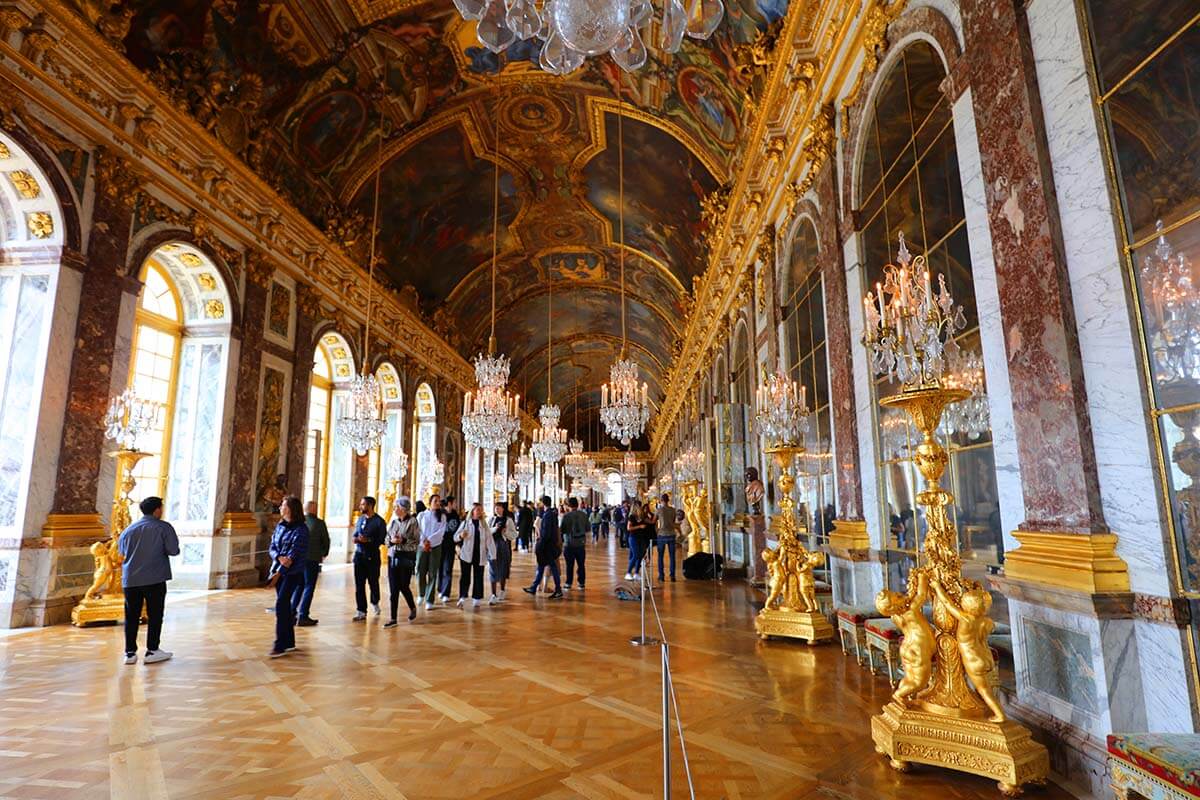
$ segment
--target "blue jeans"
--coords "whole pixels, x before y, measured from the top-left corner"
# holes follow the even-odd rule
[[[547,565],[539,565],[537,569],[536,576],[531,588],[536,591],[541,584],[546,569],[548,568],[555,584],[555,591],[561,591],[560,569],[556,558]]]
[[[576,564],[578,569],[578,583],[580,588],[584,588],[585,582],[585,561],[586,551],[584,545],[569,545],[564,548],[564,554],[566,562],[566,584],[569,588],[572,585]]]
[[[599,523],[592,523],[591,527],[593,543],[599,540],[601,524]]]
[[[303,583],[297,588],[292,597],[292,604],[294,612],[298,619],[305,619],[309,617],[314,592],[321,570],[321,563],[317,561],[306,561],[303,571]]]
[[[635,536],[628,537],[629,555],[627,573],[633,575],[640,575],[642,565],[642,561],[645,555],[645,549],[641,540]]]
[[[273,649],[278,652],[295,647],[295,617],[292,605],[292,599],[297,589],[303,587],[304,577],[304,569],[290,570],[281,576],[276,586],[277,592],[277,597],[275,609],[276,621],[275,641]]]
[[[659,580],[663,580],[664,576],[664,550],[669,550],[670,575],[673,580],[676,574],[676,539],[673,535],[669,537],[657,537],[655,542],[657,551],[658,571]]]

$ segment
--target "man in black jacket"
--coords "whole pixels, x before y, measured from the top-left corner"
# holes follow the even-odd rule
[[[454,549],[454,536],[462,521],[462,517],[457,509],[457,501],[455,496],[449,495],[445,498],[444,505],[446,512],[446,525],[443,543],[443,554],[438,594],[441,603],[448,603],[453,581],[454,562],[458,560],[455,556]]]
[[[534,520],[534,512],[530,501],[525,501],[519,508],[517,521],[520,547],[524,551],[528,551],[531,546],[532,535]]]
[[[561,522],[566,566],[566,590],[571,590],[575,568],[578,565],[579,589],[585,589],[585,561],[587,536],[590,526],[588,515],[579,509],[579,500],[572,496],[567,502],[570,509]]]
[[[370,599],[375,615],[381,615],[380,596],[381,547],[386,540],[386,525],[383,519],[375,513],[376,501],[374,497],[365,496],[360,500],[358,508],[360,513],[354,536],[355,552],[353,558],[353,565],[356,594],[357,612],[353,621],[362,621],[366,619],[367,602],[366,588],[369,583]]]
[[[541,523],[539,539],[535,547],[535,551],[538,567],[535,579],[532,585],[523,589],[527,593],[535,596],[544,576],[545,571],[548,567],[555,583],[555,591],[549,596],[553,599],[563,597],[558,560],[563,549],[559,532],[557,512],[550,497],[544,496],[540,499],[541,513]]]

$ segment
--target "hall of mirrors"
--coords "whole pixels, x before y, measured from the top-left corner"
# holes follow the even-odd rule
[[[698,797],[1030,796],[1161,800],[1200,796],[1200,143],[1200,12],[1189,0],[1002,0],[560,1],[556,17],[536,2],[373,3],[342,0],[248,4],[13,0],[0,6],[0,698],[14,699],[0,776],[19,796],[206,797],[632,797],[683,793],[684,774]],[[474,592],[462,570],[387,640],[361,594],[363,497],[389,525],[435,496],[456,498],[455,520],[530,526],[507,542],[512,567],[491,565],[491,606],[454,608],[452,586]],[[169,663],[121,667],[121,532],[153,496],[180,541],[170,560],[163,640],[191,650]],[[313,603],[324,617],[276,672],[264,659],[273,624],[262,613],[289,496],[300,500],[329,533]],[[179,723],[211,759],[212,774],[172,764],[162,677],[196,684],[214,719]],[[278,686],[366,667],[386,700],[354,695],[371,720],[351,718],[326,698]],[[81,756],[36,735],[35,707],[109,744]],[[570,25],[603,6],[630,18],[592,56]],[[256,737],[312,755],[313,765],[265,782],[279,766],[236,742]],[[566,598],[513,589],[566,557]],[[70,665],[84,684],[68,703],[44,677]],[[398,554],[374,554],[376,614]],[[454,748],[441,778],[405,765]],[[450,573],[484,556],[443,546]],[[679,720],[658,719],[660,672]],[[571,502],[585,511],[586,542],[571,539]],[[390,736],[415,750],[391,761],[376,749]],[[643,626],[672,649],[629,648]],[[537,537],[562,525],[560,550],[547,558]],[[137,734],[105,719],[155,717]],[[641,551],[631,531],[653,513]]]

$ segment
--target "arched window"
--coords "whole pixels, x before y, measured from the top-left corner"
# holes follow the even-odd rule
[[[161,264],[152,257],[144,265],[141,277],[143,284],[136,310],[130,369],[129,385],[140,398],[162,403],[167,411],[159,416],[156,426],[141,436],[137,443],[138,449],[150,454],[138,462],[133,471],[139,496],[165,496],[170,440],[170,428],[174,408],[180,351],[184,332],[182,303],[174,283]]]
[[[53,500],[52,492],[32,493],[31,485],[54,485],[54,460],[35,450],[59,436],[62,410],[49,395],[59,397],[69,377],[70,359],[48,359],[49,343],[53,340],[72,340],[76,322],[72,315],[56,309],[55,299],[61,272],[58,253],[64,237],[64,221],[58,197],[39,165],[16,142],[0,132],[0,249],[0,538],[19,539],[41,526]],[[0,587],[0,606],[11,598],[16,586],[17,559],[0,561],[0,579],[8,588],[9,595]]]
[[[831,450],[831,424],[824,300],[822,276],[817,264],[818,250],[816,230],[811,220],[805,217],[798,222],[790,247],[783,286],[783,366],[791,378],[805,387],[811,416],[806,441],[805,462],[797,484],[799,512],[811,525],[810,530],[819,542],[828,535],[823,516],[817,516],[834,498]]]
[[[977,358],[958,366],[959,378],[972,380],[981,396],[985,397],[977,312],[950,102],[938,88],[946,75],[941,58],[928,43],[917,42],[905,48],[878,86],[863,136],[859,192],[863,229],[864,291],[882,279],[882,266],[895,260],[898,234],[903,233],[912,254],[926,254],[932,275],[944,274],[954,299],[963,306],[968,325],[958,337],[959,347]],[[960,547],[968,574],[980,578],[986,564],[1000,563],[1003,548],[990,426],[985,413],[981,427],[942,432],[951,459],[945,483],[954,494]],[[889,582],[902,587],[923,538],[923,521],[914,502],[922,480],[911,460],[918,439],[904,414],[876,408],[879,414],[880,513],[889,557]],[[873,385],[876,400],[900,389],[884,377]],[[1001,603],[995,613],[1006,614]]]
[[[412,480],[412,490],[415,498],[426,499],[431,487],[436,484],[434,470],[437,463],[436,440],[436,403],[432,389],[426,382],[417,387],[416,396],[414,430],[414,446]]]
[[[386,517],[390,515],[392,509],[383,509],[381,498],[385,497],[390,488],[389,472],[394,453],[403,447],[403,395],[398,373],[395,367],[390,363],[385,362],[376,369],[376,379],[380,387],[383,417],[387,423],[387,430],[379,446],[368,452],[368,493],[376,497],[380,505],[380,513]]]
[[[316,500],[320,513],[331,528],[345,528],[349,526],[352,509],[351,495],[352,461],[350,444],[337,435],[337,419],[342,415],[348,396],[348,385],[356,373],[349,345],[340,334],[330,332],[322,336],[315,350],[310,389],[304,480],[304,500]]]

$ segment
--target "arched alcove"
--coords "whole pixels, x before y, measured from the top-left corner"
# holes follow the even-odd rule
[[[343,415],[348,396],[349,385],[356,373],[353,353],[347,340],[340,333],[330,330],[321,334],[315,349],[310,389],[308,423],[306,437],[303,500],[315,500],[320,513],[332,531],[336,528],[344,532],[351,524],[352,459],[351,445],[337,433],[337,420]]]
[[[415,498],[426,499],[431,486],[441,483],[434,471],[438,463],[437,446],[437,407],[434,393],[429,383],[419,383],[415,393],[414,418],[412,489]]]

